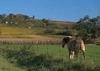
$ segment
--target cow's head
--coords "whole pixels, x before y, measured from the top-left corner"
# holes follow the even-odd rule
[[[64,47],[69,41],[71,37],[65,37],[64,36],[63,41],[62,47],[64,48]]]

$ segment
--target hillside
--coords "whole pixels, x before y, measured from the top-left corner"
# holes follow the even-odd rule
[[[76,31],[73,29],[71,29],[74,25],[74,22],[70,22],[58,21],[49,20],[45,20],[47,22],[42,21],[44,20],[39,19],[26,19],[28,20],[12,23],[0,23],[0,38],[52,38],[50,37],[54,38],[52,37],[56,38],[60,38],[65,36],[67,31],[69,32],[69,30],[72,34],[72,31]],[[66,29],[66,27],[70,28],[70,29]],[[64,32],[64,36],[63,34]]]
[[[50,21],[57,24],[58,25],[59,25],[64,28],[67,27],[74,27],[74,23],[76,22],[71,22],[59,21]]]
[[[0,23],[0,26],[12,26],[25,27],[42,27],[45,28],[43,27],[47,28],[45,27],[50,28],[63,28],[70,27],[74,27],[74,22],[71,22],[59,21],[48,20],[44,19],[45,20],[41,19],[43,20],[39,19],[33,19],[32,18],[28,19],[19,21],[15,21],[11,22],[5,21],[4,23]]]
[[[39,19],[28,19],[19,23],[15,24],[16,26],[27,27],[36,27],[49,28],[61,28],[59,29],[69,27],[71,28],[74,27],[74,22],[70,22],[58,21],[49,20],[45,20],[41,19],[43,20]]]

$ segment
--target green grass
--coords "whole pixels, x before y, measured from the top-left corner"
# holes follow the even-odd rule
[[[2,56],[0,54],[0,71],[24,71],[26,70],[19,68],[21,67],[18,67],[15,65],[11,63],[9,63],[9,61]]]
[[[96,64],[100,64],[100,45],[86,45],[86,58],[90,60],[93,60]]]
[[[32,47],[31,45],[31,50],[35,50],[37,52],[38,50],[38,53],[47,53],[57,55],[58,55],[65,57],[68,61],[69,57],[69,54],[67,46],[64,47],[66,48],[62,48],[61,45],[38,45],[38,49],[37,50],[37,45],[33,45]],[[96,64],[100,64],[100,45],[85,45],[86,47],[86,60],[88,60],[92,61]],[[1,45],[1,47],[7,47],[8,49],[8,47],[12,49],[18,49],[24,46],[22,45]],[[79,53],[79,59],[82,58],[83,60],[83,53]],[[29,45],[27,45],[24,47],[29,47]],[[74,60],[76,60],[76,59],[74,55]],[[60,53],[60,51],[61,51],[61,52]]]
[[[64,56],[68,61],[69,55],[67,46],[64,48],[61,47],[61,45],[48,45],[50,46],[46,45],[39,45],[38,48],[39,46],[38,51],[41,53],[47,53],[59,55]],[[90,60],[94,62],[96,64],[100,64],[100,45],[85,45],[86,47],[86,60]],[[82,58],[83,60],[83,54],[80,50],[81,53],[79,53],[79,59]],[[75,56],[74,55],[74,60],[76,60]],[[33,49],[38,50],[36,48]],[[61,52],[58,51],[61,50]],[[47,49],[48,47],[48,51]],[[36,47],[36,46],[35,45],[35,47]]]
[[[28,71],[32,71],[34,70],[38,71],[38,70],[42,71],[40,70],[45,71],[74,71],[72,70],[79,71],[96,71],[100,70],[99,68],[100,66],[100,55],[96,55],[100,53],[99,49],[100,45],[86,45],[86,61],[82,60],[80,60],[80,56],[81,58],[82,56],[80,53],[79,62],[76,62],[76,60],[74,57],[74,61],[69,61],[69,59],[67,47],[63,48],[62,49],[61,45],[38,45],[38,52],[37,49],[37,45],[34,45],[29,48],[30,45],[1,45],[1,52],[2,52],[4,53],[0,55],[5,55],[6,57],[4,58],[10,59],[10,62],[12,62],[22,67],[26,67],[24,68],[28,70]],[[41,54],[41,53],[45,53],[46,54]],[[61,50],[61,52],[58,51]],[[35,54],[34,52],[35,50]]]

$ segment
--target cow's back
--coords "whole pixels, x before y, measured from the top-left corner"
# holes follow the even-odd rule
[[[85,48],[84,43],[82,39],[76,39],[72,38],[72,40],[71,38],[67,45],[69,50],[73,51],[80,50],[85,51]]]

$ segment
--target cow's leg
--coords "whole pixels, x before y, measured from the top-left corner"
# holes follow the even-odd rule
[[[85,61],[85,52],[83,52],[84,59]]]
[[[76,50],[75,53],[77,61],[78,60],[79,52],[79,50]]]
[[[69,59],[71,59],[71,51],[69,49]]]
[[[72,60],[74,57],[74,51],[72,51]]]
[[[85,61],[85,50],[81,50],[83,53],[84,59]]]

